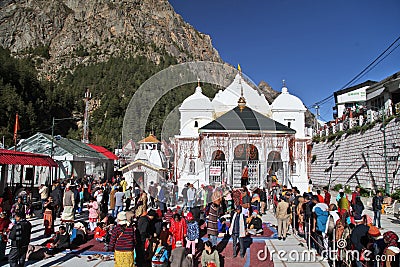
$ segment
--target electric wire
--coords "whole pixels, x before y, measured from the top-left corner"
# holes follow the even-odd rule
[[[395,41],[394,41],[377,57],[366,67],[359,73],[353,78],[343,86],[342,86],[340,90],[342,90],[352,84],[359,79],[364,76],[374,68],[381,62],[385,59],[400,46],[400,43],[396,46],[390,51],[389,50],[400,40],[400,36],[398,36]],[[316,106],[320,106],[326,103],[331,100],[334,96],[335,95],[331,95],[321,100],[316,102],[312,105],[307,108],[313,108]],[[386,52],[389,51],[389,53]]]

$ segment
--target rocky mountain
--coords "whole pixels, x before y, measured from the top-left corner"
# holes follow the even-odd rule
[[[223,62],[212,44],[210,36],[199,32],[183,20],[166,0],[0,0],[0,113],[6,115],[6,120],[0,121],[0,133],[11,141],[12,136],[6,135],[13,132],[13,121],[17,111],[21,116],[21,125],[29,129],[20,135],[25,138],[38,131],[49,131],[53,116],[57,118],[70,117],[83,117],[84,105],[82,98],[88,88],[93,93],[93,106],[90,110],[90,136],[94,143],[113,148],[119,145],[124,116],[130,100],[136,91],[149,77],[171,65],[196,60]],[[146,123],[146,131],[152,131],[154,127],[161,126],[153,130],[158,135],[167,115],[194,91],[190,85],[171,92],[163,97],[151,111],[150,119]],[[79,140],[82,135],[81,121],[74,125],[68,125],[54,129],[58,134]],[[280,94],[263,81],[259,87],[270,103]],[[205,90],[207,96],[213,97],[220,88],[212,87]]]
[[[144,56],[157,64],[165,52],[180,62],[198,60],[221,61],[218,52],[213,48],[210,36],[199,32],[183,20],[181,16],[177,14],[167,0],[93,0],[89,1],[79,0],[2,0],[0,4],[0,45],[4,48],[9,49],[14,56],[21,56],[32,55],[36,56],[36,64],[40,74],[49,78],[63,70],[72,70],[78,65],[105,61],[111,57],[118,57]]]
[[[261,81],[258,86],[258,87],[262,92],[265,96],[267,100],[270,104],[275,100],[277,96],[279,96],[280,93],[272,88],[267,82],[263,81]]]

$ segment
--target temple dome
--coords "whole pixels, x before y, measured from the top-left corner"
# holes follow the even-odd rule
[[[233,82],[225,89],[221,90],[217,93],[212,101],[212,105],[214,108],[217,117],[218,117],[231,110],[238,105],[238,100],[241,95],[241,87],[243,87],[243,96],[246,101],[246,105],[252,109],[266,116],[270,116],[271,112],[269,104],[264,95],[260,93],[249,85],[248,83],[241,78],[240,74],[237,74]]]
[[[187,110],[213,110],[213,107],[209,98],[202,93],[202,87],[198,86],[195,91],[195,93],[185,99],[182,103],[180,108],[179,109],[180,111]]]
[[[303,103],[299,98],[295,96],[290,94],[286,86],[282,86],[282,93],[275,99],[271,105],[271,109],[273,112],[276,111],[306,111],[306,108]]]

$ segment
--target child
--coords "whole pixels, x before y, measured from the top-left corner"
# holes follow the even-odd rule
[[[100,222],[96,228],[95,229],[94,238],[96,241],[103,242],[105,241],[105,237],[107,233],[105,225],[103,222]]]
[[[187,225],[187,237],[186,235],[187,241],[186,248],[188,248],[190,252],[190,248],[191,248],[192,256],[196,255],[195,254],[196,246],[197,241],[198,243],[199,233],[199,226],[197,222],[198,221],[195,221],[191,212],[189,212],[186,218],[188,222]]]

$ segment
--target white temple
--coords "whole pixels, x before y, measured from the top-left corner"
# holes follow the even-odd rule
[[[243,166],[247,165],[249,169],[249,178],[250,186],[266,186],[268,175],[276,175],[280,183],[289,186],[297,186],[301,192],[308,191],[308,168],[307,143],[310,139],[305,133],[305,106],[299,98],[289,93],[284,84],[282,92],[270,106],[263,94],[252,88],[238,73],[233,82],[225,89],[218,92],[212,101],[203,94],[199,84],[194,94],[185,99],[179,109],[181,117],[180,122],[180,135],[175,136],[175,176],[180,187],[189,182],[194,183],[196,188],[202,184],[218,184],[225,183],[239,188]]]
[[[123,175],[130,186],[134,186],[134,180],[142,189],[148,190],[148,185],[152,182],[159,183],[167,178],[168,174],[168,170],[169,166],[168,161],[164,154],[161,150],[161,142],[152,134],[148,134],[150,135],[138,142],[139,146],[139,149],[135,157],[134,161],[118,170],[123,173]]]

